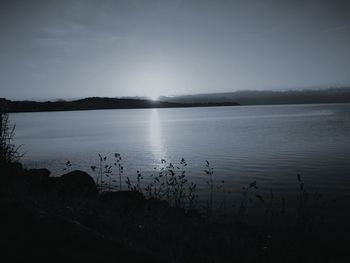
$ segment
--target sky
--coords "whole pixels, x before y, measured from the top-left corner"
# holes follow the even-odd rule
[[[350,1],[332,0],[210,0],[56,0],[0,0],[0,97],[11,99],[41,99],[78,98],[92,96],[120,97],[125,96],[148,96],[154,98],[161,95],[170,95],[227,92],[239,90],[278,90],[350,86]]]

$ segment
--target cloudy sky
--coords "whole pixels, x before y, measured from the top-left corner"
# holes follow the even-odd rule
[[[149,96],[222,92],[246,89],[285,89],[342,86],[350,85],[350,1],[330,0],[220,0],[114,0],[52,0],[0,0],[0,96],[12,99],[40,99],[73,98],[91,96]]]

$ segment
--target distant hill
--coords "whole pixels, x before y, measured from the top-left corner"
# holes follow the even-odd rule
[[[143,98],[113,98],[91,97],[82,99],[67,101],[62,100],[41,102],[35,101],[13,101],[0,98],[0,109],[5,107],[8,112],[30,112],[53,111],[91,110],[102,109],[121,109],[144,108],[160,108],[183,107],[199,107],[222,106],[251,105],[286,104],[332,103],[350,103],[350,87],[346,88],[336,88],[313,90],[268,91],[241,91],[222,93],[187,95],[168,97],[164,96],[160,97],[158,101],[154,101]]]
[[[279,104],[297,104],[320,103],[343,103],[350,102],[350,87],[345,88],[336,88],[313,90],[301,90],[279,91],[242,91],[223,93],[188,95],[169,97],[161,97],[159,100],[178,103],[216,103],[220,102],[223,103],[236,102],[242,105],[256,105]]]
[[[48,101],[44,102],[30,101],[13,101],[4,99],[0,99],[1,108],[6,108],[6,111],[11,112],[31,112],[54,111],[62,111],[85,110],[108,109],[120,109],[143,108],[159,108],[182,107],[194,107],[217,106],[234,106],[239,104],[232,102],[226,102],[204,103],[182,103],[159,101],[154,101],[141,99],[111,98],[92,97],[70,101],[58,100],[60,101]]]

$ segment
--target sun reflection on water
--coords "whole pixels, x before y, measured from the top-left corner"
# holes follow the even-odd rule
[[[161,126],[158,109],[152,109],[150,113],[149,130],[149,138],[151,150],[153,153],[155,159],[158,162],[162,159],[166,158],[166,152],[164,146],[162,135]]]

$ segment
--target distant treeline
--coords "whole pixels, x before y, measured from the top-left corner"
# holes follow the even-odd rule
[[[183,107],[195,107],[218,106],[235,106],[240,104],[233,102],[198,103],[180,103],[160,101],[154,101],[142,99],[104,98],[98,97],[92,97],[70,101],[58,100],[60,101],[47,101],[43,102],[33,101],[13,101],[4,99],[0,99],[0,106],[8,112],[33,112],[56,111],[90,110],[105,109],[121,109],[144,108],[160,108]]]
[[[159,100],[178,103],[199,103],[236,102],[242,105],[258,105],[281,104],[301,104],[324,103],[350,103],[350,87],[345,88],[335,88],[312,90],[301,90],[279,91],[241,91],[222,93],[188,95],[169,97],[161,97]]]

